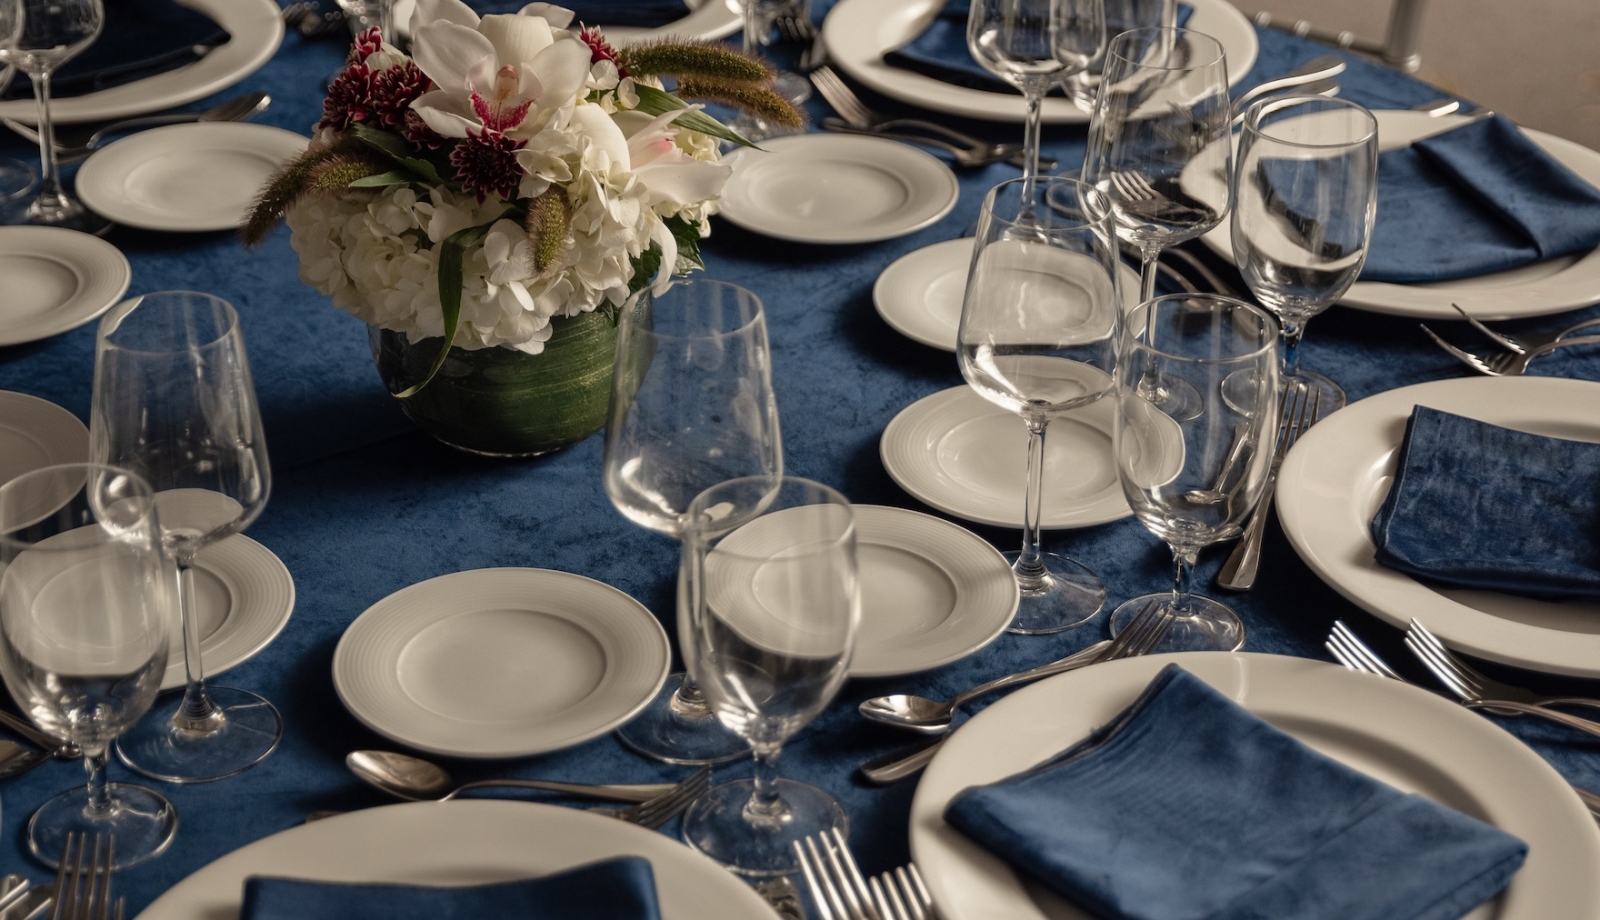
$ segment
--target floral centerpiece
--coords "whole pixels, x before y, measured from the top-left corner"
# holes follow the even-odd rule
[[[720,141],[750,145],[690,101],[713,101],[750,110],[772,121],[799,126],[801,113],[770,90],[772,68],[719,45],[673,39],[614,48],[598,29],[574,25],[571,10],[533,2],[516,14],[479,16],[458,0],[417,0],[411,56],[384,41],[376,28],[358,37],[343,71],[331,82],[314,138],[303,156],[283,168],[264,188],[241,234],[247,244],[259,243],[279,220],[287,218],[302,280],[369,325],[379,370],[412,419],[447,443],[484,453],[529,454],[564,446],[603,425],[617,311],[631,295],[702,265],[697,248],[732,168],[719,162]]]

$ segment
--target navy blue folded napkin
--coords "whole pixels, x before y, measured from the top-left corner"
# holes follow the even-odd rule
[[[1130,707],[1082,742],[1040,767],[997,783],[965,790],[947,807],[946,821],[1018,869],[1104,920],[1453,920],[1502,889],[1525,859],[1527,845],[1499,830],[1415,795],[1406,795],[1316,752],[1257,718],[1181,668],[1169,664]]]
[[[1600,242],[1600,191],[1563,166],[1503,117],[1492,116],[1380,155],[1376,225],[1361,280],[1411,283],[1446,280],[1496,272],[1596,247]]]
[[[276,878],[253,877],[246,880],[240,920],[523,920],[660,920],[650,862],[639,857],[627,857],[596,863],[536,879],[463,887],[435,887],[404,885],[318,882]]]
[[[558,5],[574,12],[574,23],[599,26],[624,26],[644,28],[653,28],[669,24],[685,17],[690,11],[684,0],[559,0]],[[482,15],[518,13],[529,0],[467,0],[469,6]]]
[[[102,90],[186,66],[230,40],[229,33],[203,13],[179,5],[173,0],[105,0],[105,25],[94,43],[51,75],[51,97],[72,97]],[[31,98],[33,91],[27,78],[19,74],[4,94],[5,99]]]
[[[1017,94],[1021,91],[996,77],[971,58],[967,45],[966,32],[971,0],[949,0],[925,30],[910,42],[885,54],[883,60],[887,65],[913,71],[946,83],[986,91]],[[1193,10],[1189,4],[1179,3],[1176,10],[1176,22],[1180,26],[1186,23]],[[1132,26],[1108,20],[1107,38],[1126,30]]]
[[[1417,405],[1409,421],[1390,492],[1370,526],[1380,565],[1458,586],[1544,597],[1583,597],[1600,599],[1600,445],[1524,433]]]

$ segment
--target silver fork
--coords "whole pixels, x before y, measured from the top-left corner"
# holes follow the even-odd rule
[[[1451,307],[1474,328],[1509,351],[1519,354],[1524,354],[1560,340],[1567,335],[1581,329],[1600,325],[1600,317],[1594,317],[1554,333],[1533,333],[1515,337],[1487,327],[1453,302]]]
[[[992,144],[969,148],[956,145],[939,139],[912,134],[857,128],[840,119],[825,117],[822,122],[823,129],[830,132],[875,137],[935,148],[951,154],[957,167],[976,168],[1021,156],[1023,144]]]
[[[932,899],[914,864],[886,872],[867,881],[863,877],[839,830],[835,828],[828,832],[807,837],[793,845],[813,903],[821,920],[927,920],[932,914]]]
[[[1485,708],[1500,714],[1536,714],[1600,736],[1600,724],[1547,708],[1553,705],[1577,705],[1600,709],[1600,700],[1578,697],[1551,697],[1535,694],[1530,690],[1501,682],[1479,672],[1450,650],[1419,621],[1413,617],[1410,622],[1405,639],[1406,646],[1453,693],[1466,705],[1476,708]]]
[[[1436,334],[1425,324],[1419,324],[1424,332],[1441,348],[1475,371],[1488,376],[1517,376],[1523,374],[1532,360],[1562,348],[1575,345],[1600,344],[1600,335],[1582,336],[1554,341],[1525,352],[1505,351],[1484,357],[1455,347]]]
[[[1192,222],[1193,217],[1204,214],[1209,220],[1211,213],[1176,200],[1159,190],[1141,173],[1132,170],[1112,172],[1109,177],[1112,188],[1116,195],[1115,203],[1119,209],[1135,217],[1163,222]]]
[[[661,795],[640,804],[619,809],[609,808],[594,808],[590,811],[653,829],[659,828],[688,808],[690,804],[709,788],[711,775],[710,767],[703,767],[689,777]]]
[[[876,899],[890,907],[889,920],[927,920],[936,916],[931,895],[914,863],[909,863],[905,866],[896,868],[869,879],[869,886]]]
[[[125,909],[124,899],[119,898],[112,904],[111,895],[114,838],[95,834],[91,840],[83,833],[69,833],[61,856],[55,888],[56,895],[49,920],[108,920],[113,916],[121,920]],[[85,866],[86,849],[90,862]],[[74,852],[74,840],[78,846]]]
[[[1259,569],[1260,551],[1266,521],[1272,502],[1276,478],[1284,458],[1302,433],[1318,421],[1320,410],[1320,392],[1314,391],[1308,400],[1305,388],[1295,388],[1292,392],[1284,394],[1275,449],[1262,498],[1250,518],[1243,536],[1218,573],[1215,584],[1230,590],[1245,591],[1252,587]]]

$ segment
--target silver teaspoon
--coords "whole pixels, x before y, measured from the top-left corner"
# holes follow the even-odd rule
[[[359,778],[383,792],[408,801],[448,800],[469,789],[496,787],[539,789],[614,801],[645,802],[674,788],[674,784],[594,785],[523,779],[500,779],[479,781],[457,786],[444,769],[424,759],[393,752],[367,750],[351,752],[346,758],[347,767]]]

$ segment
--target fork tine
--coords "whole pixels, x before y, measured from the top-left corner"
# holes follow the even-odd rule
[[[1521,342],[1500,333],[1486,326],[1469,314],[1456,303],[1451,303],[1452,308],[1475,329],[1508,350],[1520,354],[1526,353],[1526,349]]]
[[[1452,345],[1440,337],[1424,324],[1419,323],[1419,327],[1441,348],[1449,353],[1463,363],[1480,373],[1490,376],[1500,376],[1500,374],[1491,369],[1482,359],[1475,355],[1464,351]]]
[[[822,920],[849,920],[843,901],[824,868],[815,837],[809,836],[800,841],[794,841],[793,846],[815,909]]]
[[[895,881],[906,906],[907,920],[928,920],[927,907],[911,878],[911,873],[915,871],[914,863],[907,866],[895,868],[893,877]]]
[[[872,120],[870,111],[830,67],[824,65],[818,67],[810,73],[810,79],[827,102],[851,125],[858,128],[870,127]]]
[[[1408,628],[1408,633],[1414,632],[1420,641],[1436,651],[1440,658],[1449,664],[1453,672],[1459,676],[1463,684],[1473,691],[1475,696],[1483,696],[1486,684],[1484,676],[1451,651],[1419,621],[1412,618]]]
[[[1419,640],[1409,632],[1405,638],[1406,647],[1455,695],[1463,699],[1472,698],[1474,695],[1449,667],[1447,663],[1431,648]]]
[[[907,865],[907,873],[918,901],[931,912],[933,901],[931,894],[926,885],[916,864],[914,862]]]
[[[1139,611],[1135,616],[1112,641],[1099,658],[1096,663],[1127,657],[1127,649],[1147,630],[1154,619],[1154,612],[1157,606],[1153,601]]]
[[[896,886],[891,872],[887,872],[872,880],[874,893],[878,895],[881,903],[880,912],[884,914],[885,920],[911,920],[910,911]]]
[[[113,875],[115,835],[107,835],[106,840],[104,871],[101,888],[100,912],[98,920],[110,920],[110,916],[112,907],[111,894]]]
[[[1401,680],[1400,675],[1350,629],[1344,621],[1336,619],[1329,641],[1340,640],[1360,664],[1359,668],[1390,679]]]
[[[874,904],[866,882],[849,850],[842,832],[835,826],[830,833],[822,835],[827,855],[853,908],[859,904],[859,915],[866,920],[883,920]]]
[[[686,809],[709,785],[710,767],[704,767],[665,793],[637,806],[613,814],[631,822],[653,829],[661,826]]]
[[[1132,657],[1147,654],[1157,646],[1169,630],[1174,620],[1169,611],[1158,606],[1158,612],[1145,636],[1129,651],[1127,657]]]
[[[70,899],[70,888],[67,881],[71,859],[74,835],[69,831],[66,838],[58,865],[58,871],[55,883],[55,895],[49,920],[63,920],[68,916],[65,912],[67,903]]]

